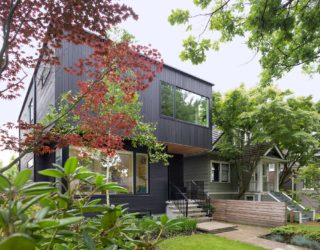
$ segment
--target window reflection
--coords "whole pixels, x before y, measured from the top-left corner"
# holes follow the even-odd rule
[[[148,156],[145,154],[136,154],[136,193],[148,193]]]
[[[161,114],[169,117],[199,125],[209,127],[209,102],[208,98],[199,95],[166,83],[161,83]]]

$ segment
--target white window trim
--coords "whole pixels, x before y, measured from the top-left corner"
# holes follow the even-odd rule
[[[213,183],[231,183],[231,173],[230,175],[231,171],[230,164],[229,162],[219,161],[211,160],[210,163],[210,168],[209,166],[210,172],[210,182]],[[213,179],[212,168],[212,164],[214,163],[218,163],[220,164],[219,175],[219,181],[214,181]],[[228,171],[228,182],[222,182],[221,179],[222,169],[221,165],[223,164],[227,164],[229,168]]]
[[[245,195],[244,198],[246,201],[256,201],[255,195],[250,195],[252,194],[248,195]],[[252,197],[253,199],[252,200],[248,200],[248,197]]]

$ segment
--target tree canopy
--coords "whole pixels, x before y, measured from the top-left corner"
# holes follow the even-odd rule
[[[49,113],[45,119],[34,124],[27,121],[18,121],[18,124],[8,123],[0,128],[0,149],[19,151],[19,157],[0,171],[4,171],[14,165],[21,157],[31,152],[38,154],[51,153],[58,148],[62,148],[68,145],[97,149],[107,155],[112,155],[123,147],[123,140],[131,137],[135,144],[143,143],[151,147],[150,152],[164,149],[161,145],[156,143],[156,139],[152,134],[154,129],[152,125],[143,123],[139,113],[140,109],[137,100],[137,93],[144,90],[152,81],[156,73],[162,70],[162,60],[158,51],[150,47],[132,43],[126,31],[119,35],[115,34],[119,24],[131,17],[137,20],[137,16],[129,6],[108,0],[96,1],[51,0],[47,1],[31,0],[22,1],[18,0],[5,0],[0,11],[0,23],[2,27],[3,42],[0,48],[0,99],[15,99],[25,84],[24,77],[20,77],[25,67],[59,67],[67,74],[77,76],[77,81],[72,83],[78,87],[78,91],[66,94],[59,105]],[[84,55],[71,66],[61,65],[59,54],[55,52],[62,48],[64,43],[87,47],[88,54]],[[25,45],[36,46],[37,53],[29,55],[24,52]],[[19,138],[11,134],[11,129],[21,129],[23,136]],[[33,81],[37,85],[38,77],[34,77]]]
[[[218,50],[220,44],[231,41],[237,36],[245,37],[247,46],[261,55],[260,62],[263,70],[261,79],[264,84],[270,83],[274,79],[280,78],[295,67],[301,65],[304,71],[310,73],[320,73],[319,59],[320,55],[320,26],[318,25],[320,21],[320,6],[319,1],[313,0],[287,0],[283,1],[277,0],[258,0],[246,2],[242,0],[193,0],[194,5],[199,8],[199,13],[194,14],[187,10],[179,9],[173,10],[168,19],[171,25],[186,25],[186,31],[192,34],[183,41],[184,50],[180,53],[181,60],[189,60],[194,64],[198,64],[206,61],[206,54],[209,49]],[[203,23],[201,30],[195,32],[191,30],[199,21]]]
[[[256,145],[276,145],[283,151],[285,159],[288,161],[285,165],[281,177],[280,184],[282,184],[296,163],[303,165],[311,161],[319,148],[320,140],[320,115],[311,97],[294,97],[290,91],[282,91],[273,85],[263,88],[259,86],[251,89],[246,89],[242,84],[240,87],[230,91],[223,95],[217,91],[213,95],[212,109],[213,111],[213,124],[224,132],[221,142],[218,144],[218,148],[224,157],[234,162],[237,167],[240,180],[243,179],[242,191],[246,191],[246,184],[250,179],[255,168],[258,158],[252,155],[249,158],[247,153]]]

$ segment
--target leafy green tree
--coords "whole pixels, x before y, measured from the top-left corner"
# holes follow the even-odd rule
[[[312,188],[314,192],[307,193],[311,196],[311,197],[316,199],[319,203],[320,201],[320,164],[319,162],[315,162],[308,165],[304,166],[298,171],[297,176],[297,181],[299,182],[303,182],[305,187],[308,188]]]
[[[303,165],[313,160],[315,152],[319,149],[320,116],[311,97],[294,97],[290,91],[282,91],[272,85],[266,88],[258,87],[247,90],[242,84],[240,87],[228,92],[224,95],[218,92],[213,94],[212,111],[213,109],[213,123],[225,133],[217,146],[223,156],[234,164],[238,174],[240,189],[240,197],[246,192],[249,186],[249,182],[256,167],[257,162],[261,155],[251,153],[259,151],[258,147],[270,147],[275,144],[284,152],[284,156],[287,161],[284,166],[284,170],[280,178],[280,185],[284,184],[293,167],[297,164]]]
[[[206,60],[206,52],[211,49],[218,50],[220,44],[231,41],[236,37],[245,37],[247,46],[261,55],[260,63],[263,69],[262,74],[262,83],[269,83],[274,78],[280,78],[285,73],[297,66],[301,64],[304,71],[310,73],[320,73],[320,68],[319,64],[320,50],[320,6],[318,1],[314,0],[257,0],[246,2],[242,0],[193,0],[194,5],[200,9],[198,14],[191,14],[189,10],[176,9],[172,11],[168,19],[171,25],[187,25],[187,31],[192,34],[183,41],[184,50],[180,53],[181,60],[189,60],[196,65]],[[203,27],[200,32],[196,33],[192,31],[193,25],[198,24],[203,20]]]

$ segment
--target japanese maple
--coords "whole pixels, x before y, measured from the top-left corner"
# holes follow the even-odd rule
[[[54,52],[67,42],[76,45],[85,45],[91,49],[91,54],[78,60],[73,66],[64,68],[66,73],[79,76],[85,76],[85,80],[73,83],[78,85],[79,92],[66,94],[60,104],[60,108],[52,111],[42,123],[30,124],[20,120],[17,124],[8,123],[0,131],[1,149],[20,151],[20,156],[1,171],[5,171],[27,153],[32,152],[39,154],[50,153],[56,149],[69,145],[99,149],[106,154],[112,154],[123,147],[123,139],[135,136],[145,129],[151,132],[151,127],[142,123],[137,105],[137,92],[145,89],[162,67],[162,61],[159,53],[148,46],[134,45],[127,39],[116,41],[111,40],[109,36],[112,29],[125,20],[130,17],[137,19],[137,16],[130,7],[110,0],[50,0],[46,1],[38,0],[5,0],[1,2],[0,15],[3,42],[0,48],[0,99],[15,99],[24,85],[23,67],[35,67],[43,63],[48,65],[60,67],[60,61]],[[24,134],[23,138],[16,138],[9,133],[9,129],[21,129]],[[25,54],[24,50],[25,46],[35,47],[38,52],[33,55]],[[111,89],[117,92],[110,93]]]

